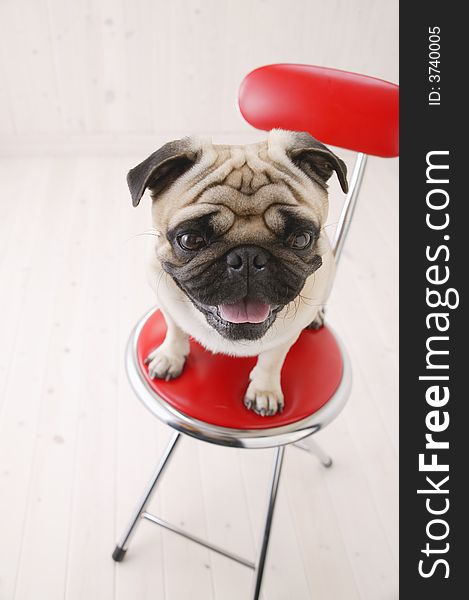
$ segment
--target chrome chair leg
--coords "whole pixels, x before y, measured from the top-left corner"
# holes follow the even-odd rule
[[[149,482],[139,503],[133,514],[130,522],[124,533],[120,539],[113,552],[112,557],[116,562],[122,561],[127,550],[129,542],[143,513],[145,512],[146,508],[156,489],[156,486],[159,479],[168,463],[171,456],[181,436],[179,432],[175,431],[172,436],[161,458],[154,474]]]
[[[265,523],[259,556],[256,564],[254,576],[255,576],[253,589],[252,600],[257,600],[259,599],[268,547],[273,517],[278,489],[285,450],[285,446],[280,446],[276,448],[275,453],[272,477],[271,481],[269,498]]]
[[[294,443],[293,445],[317,457],[318,459],[324,467],[329,468],[331,467],[333,463],[332,459],[312,438],[310,437]]]

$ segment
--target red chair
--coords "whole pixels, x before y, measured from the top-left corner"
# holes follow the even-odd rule
[[[343,408],[351,390],[351,369],[345,350],[337,337],[327,325],[316,331],[306,329],[289,352],[282,371],[282,386],[287,402],[283,413],[265,418],[247,410],[242,403],[244,390],[255,359],[212,355],[194,341],[182,377],[169,382],[150,379],[144,361],[149,352],[164,341],[165,322],[157,309],[153,309],[140,320],[130,337],[126,357],[127,374],[134,391],[150,412],[174,429],[172,437],[127,527],[114,550],[113,559],[120,562],[124,557],[131,537],[142,518],[164,527],[254,570],[252,599],[259,599],[285,445],[294,444],[316,455],[325,467],[331,467],[332,461],[310,437],[334,419]],[[398,86],[375,78],[322,67],[279,64],[259,68],[250,73],[240,85],[239,108],[244,118],[255,127],[267,130],[274,128],[306,131],[325,143],[356,151],[358,155],[334,241],[335,257],[339,259],[354,210],[368,154],[387,157],[398,156]],[[243,448],[276,448],[260,552],[255,561],[248,560],[191,534],[147,512],[147,505],[156,489],[156,485],[181,437],[181,433],[215,444]]]

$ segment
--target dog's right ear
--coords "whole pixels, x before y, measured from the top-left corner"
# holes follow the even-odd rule
[[[185,138],[167,143],[134,168],[130,170],[127,176],[127,181],[131,194],[133,206],[137,207],[146,189],[149,188],[153,195],[160,193],[174,182],[179,177],[193,166],[197,159],[197,153],[194,149],[190,138]]]

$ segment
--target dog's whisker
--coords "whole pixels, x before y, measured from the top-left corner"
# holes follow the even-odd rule
[[[157,237],[155,238],[161,237],[161,234],[155,229],[150,229],[143,232],[137,233],[132,235],[125,239],[124,243],[127,244],[132,241],[136,239],[138,237],[146,236]]]
[[[162,280],[163,276],[167,274],[163,270],[161,271],[156,283],[156,296],[158,297],[159,288]]]
[[[335,221],[337,222],[328,223],[322,226],[320,230],[321,231],[322,231],[328,228],[333,226],[337,226],[339,223],[339,221]]]
[[[143,232],[135,234],[132,239],[137,237],[148,236],[159,238],[160,236],[161,238],[160,234],[152,232],[148,231],[150,232]]]

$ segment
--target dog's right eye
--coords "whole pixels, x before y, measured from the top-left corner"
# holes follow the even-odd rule
[[[183,250],[190,251],[195,251],[200,249],[206,245],[205,239],[201,235],[193,233],[187,233],[177,237],[177,241],[179,245]]]

